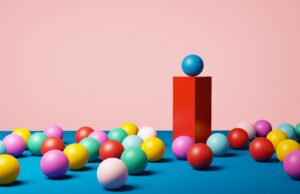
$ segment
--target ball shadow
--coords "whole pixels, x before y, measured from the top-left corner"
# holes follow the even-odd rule
[[[137,187],[130,185],[125,185],[120,188],[111,190],[112,189],[106,189],[113,192],[122,192],[131,191],[135,189]]]
[[[156,162],[152,162],[155,163],[166,163],[171,162],[174,160],[167,158],[162,158],[162,159]]]
[[[16,157],[19,159],[26,158],[30,156],[24,154],[23,155]]]
[[[17,180],[11,184],[7,185],[1,185],[1,187],[13,187],[23,185],[28,183],[26,181],[18,180]]]
[[[234,153],[227,153],[223,156],[220,157],[235,157],[239,155],[235,153]]]
[[[258,161],[256,162],[263,163],[276,163],[281,162],[276,158],[272,158],[266,161]]]
[[[149,176],[155,174],[153,171],[146,170],[141,173],[139,174],[133,174],[130,176]]]
[[[223,169],[222,167],[218,166],[211,166],[206,169],[199,169],[193,168],[198,171],[209,172],[219,171]]]
[[[71,175],[67,174],[62,177],[56,178],[48,178],[48,180],[66,180],[74,178],[74,175]]]
[[[99,159],[92,161],[87,162],[89,163],[100,163],[101,161],[100,157]]]

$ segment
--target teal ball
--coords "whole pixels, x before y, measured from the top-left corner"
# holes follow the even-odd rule
[[[88,153],[89,156],[88,159],[89,162],[97,160],[99,157],[100,144],[99,143],[96,139],[92,138],[86,138],[82,139],[79,143],[79,144],[83,145],[86,149]]]
[[[49,137],[45,134],[41,132],[37,132],[37,133],[32,134],[29,139],[27,143],[28,149],[33,155],[42,155],[41,150],[41,146],[44,141],[45,140]]]
[[[122,144],[125,150],[126,149],[131,147],[135,147],[140,148],[141,144],[142,146],[143,141],[144,140],[140,137],[136,135],[131,135],[127,136],[123,141]]]
[[[289,139],[296,139],[296,131],[295,129],[291,124],[287,123],[283,123],[281,124],[276,128],[282,131],[287,135]]]
[[[112,129],[109,133],[108,136],[109,140],[114,140],[119,142],[122,143],[122,142],[128,135],[126,131],[124,129],[120,128],[114,128],[116,129]]]
[[[147,165],[147,157],[144,151],[139,148],[135,147],[131,147],[131,148],[124,149],[126,150],[122,153],[121,158],[121,159],[125,164],[128,170],[128,173],[131,174],[138,174],[142,173],[145,169]]]
[[[219,133],[214,133],[216,134],[213,134],[208,138],[206,143],[210,148],[212,151],[214,156],[224,156],[228,151],[230,146],[229,145],[228,137],[223,134]]]

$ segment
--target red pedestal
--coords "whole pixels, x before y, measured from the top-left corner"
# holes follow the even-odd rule
[[[207,139],[211,133],[211,107],[212,85],[212,77],[173,77],[173,139],[177,138],[176,137],[184,135],[189,136],[197,142],[205,143]]]

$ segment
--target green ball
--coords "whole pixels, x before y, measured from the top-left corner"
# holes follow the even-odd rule
[[[89,157],[88,160],[89,161],[94,161],[98,159],[99,157],[99,153],[100,145],[98,141],[96,139],[92,138],[85,138],[83,139],[78,143],[84,146],[88,152]]]
[[[45,134],[41,132],[37,132],[37,133],[32,134],[29,139],[27,145],[30,152],[34,155],[42,155],[41,150],[41,146],[44,140],[48,138],[49,137]]]
[[[113,129],[109,132],[108,137],[110,140],[114,140],[119,142],[122,143],[122,142],[128,135],[126,131],[124,129],[120,128],[116,128],[114,129]]]
[[[121,160],[124,162],[128,169],[128,173],[131,174],[138,174],[142,173],[145,169],[147,165],[147,157],[144,151],[139,148],[135,147],[132,147],[125,149],[121,156]]]
[[[299,123],[295,126],[295,130],[297,138],[300,140],[300,123]]]

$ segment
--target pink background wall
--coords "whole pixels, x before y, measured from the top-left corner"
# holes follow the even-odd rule
[[[35,0],[0,0],[0,129],[13,129],[17,127],[26,127],[30,129],[40,129],[52,123],[57,123],[68,129],[78,128],[82,125],[89,125],[96,128],[112,128],[127,120],[133,121],[140,125],[150,125],[159,129],[172,129],[172,75],[183,75],[180,64],[183,57],[190,53],[196,53],[202,56],[206,65],[203,75],[213,75],[213,129],[227,129],[233,127],[242,120],[254,121],[260,118],[267,118],[276,125],[284,121],[294,124],[300,120],[300,88],[300,1],[296,0],[222,0],[176,0],[164,1],[160,0],[142,1],[84,0],[80,1],[70,0]]]

